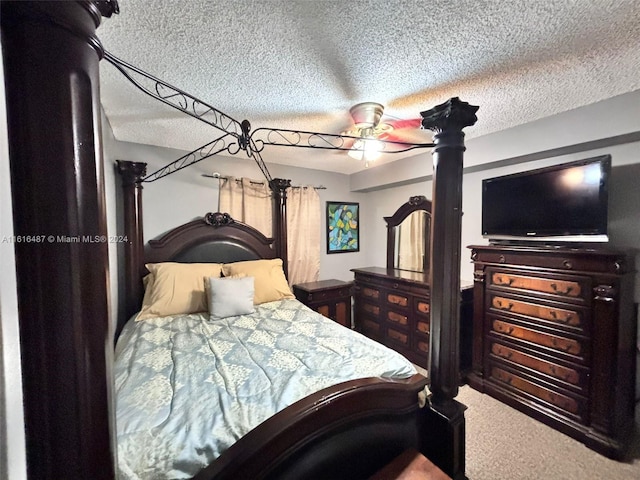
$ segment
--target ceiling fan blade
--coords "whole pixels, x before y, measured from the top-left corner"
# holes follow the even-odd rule
[[[388,133],[384,133],[382,134],[378,137],[380,140],[384,140],[397,142],[401,142],[412,143],[412,139],[407,136],[401,134],[401,133],[394,130]]]
[[[390,125],[396,130],[401,129],[416,129],[420,128],[421,124],[422,118],[415,118],[413,119],[401,119],[386,121],[384,122]]]

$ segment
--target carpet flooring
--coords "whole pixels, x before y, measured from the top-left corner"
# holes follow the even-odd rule
[[[500,402],[465,385],[461,387],[457,400],[469,407],[465,413],[466,425],[466,473],[469,480],[542,480],[640,480],[640,407],[636,407],[635,435],[627,460],[620,462],[609,459],[587,448],[583,444]]]

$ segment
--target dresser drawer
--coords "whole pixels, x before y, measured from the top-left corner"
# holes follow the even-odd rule
[[[512,323],[505,319],[490,317],[490,334],[502,336],[506,338],[524,341],[531,345],[545,348],[550,353],[563,355],[570,361],[586,362],[589,358],[589,349],[587,343],[582,339],[537,330]]]
[[[368,314],[377,317],[381,316],[380,315],[380,307],[374,304],[369,303],[365,301],[359,301],[357,304],[357,309]]]
[[[361,298],[366,299],[378,300],[381,296],[380,289],[374,286],[370,285],[361,285],[356,288],[356,296]]]
[[[409,318],[406,312],[400,312],[392,310],[387,310],[385,316],[385,320],[389,323],[394,325],[395,327],[407,329],[409,328]]]
[[[386,301],[389,306],[400,307],[406,308],[409,305],[410,299],[409,295],[401,292],[386,292],[385,295]]]
[[[582,366],[570,364],[566,365],[561,364],[554,360],[544,358],[539,353],[533,352],[530,353],[514,347],[502,344],[494,339],[490,339],[488,348],[490,357],[495,361],[501,361],[509,363],[513,368],[527,370],[531,373],[541,375],[541,378],[555,382],[566,387],[571,388],[584,395],[588,395],[589,369]]]
[[[418,332],[422,334],[427,334],[427,336],[430,332],[430,322],[428,319],[416,318],[415,325],[415,330]]]
[[[532,321],[554,327],[566,328],[568,331],[572,331],[578,333],[588,333],[590,329],[588,309],[572,304],[560,304],[538,300],[536,301],[515,297],[508,293],[489,291],[487,293],[487,307],[489,311],[498,314],[514,315]]]
[[[430,315],[430,303],[428,299],[420,298],[415,298],[415,305],[414,309],[417,314],[428,318]]]
[[[404,347],[409,347],[409,334],[398,329],[388,327],[386,334],[387,338],[395,343],[397,343]]]
[[[591,282],[589,278],[585,277],[546,274],[544,277],[506,270],[487,268],[487,289],[505,290],[527,295],[547,297],[579,304],[588,304],[591,296]]]
[[[428,357],[429,351],[429,338],[427,337],[425,338],[415,338],[414,341],[413,348],[418,354],[423,355],[427,355]]]
[[[490,381],[496,382],[505,388],[527,398],[533,397],[538,403],[543,402],[557,410],[581,420],[585,419],[588,405],[587,399],[579,395],[573,395],[567,392],[560,391],[532,380],[503,368],[499,365],[494,364],[490,364],[488,372]]]
[[[382,338],[383,330],[380,324],[376,321],[370,318],[361,318],[358,325],[361,333],[368,337],[376,340],[380,340]]]

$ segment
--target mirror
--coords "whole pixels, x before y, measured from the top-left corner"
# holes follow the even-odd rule
[[[426,273],[429,269],[430,260],[429,256],[430,248],[430,238],[431,202],[423,196],[413,196],[390,217],[383,217],[387,224],[387,268],[413,271]]]

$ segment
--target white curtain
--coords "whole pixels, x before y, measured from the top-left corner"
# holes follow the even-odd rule
[[[317,281],[319,276],[321,239],[321,211],[319,195],[313,186],[306,187],[292,187],[287,190],[287,218],[288,278],[291,285],[308,282]]]
[[[313,187],[291,187],[287,189],[287,223],[288,279],[290,284],[317,281],[319,276],[321,237],[321,211],[319,195]],[[232,218],[252,226],[268,237],[273,237],[272,219],[273,215],[273,202],[270,190],[265,182],[241,178],[228,177],[227,179],[222,179],[219,191],[219,211],[230,214]]]
[[[232,218],[247,224],[257,229],[267,237],[273,237],[272,219],[273,213],[273,205],[271,197],[271,191],[265,181],[260,181],[243,178],[228,177],[227,179],[222,179],[219,191],[219,211],[230,214]]]
[[[404,270],[419,271],[423,270],[425,251],[425,240],[424,236],[426,223],[426,213],[422,211],[417,211],[408,216],[400,225],[398,233],[399,237],[398,242],[398,268]]]

